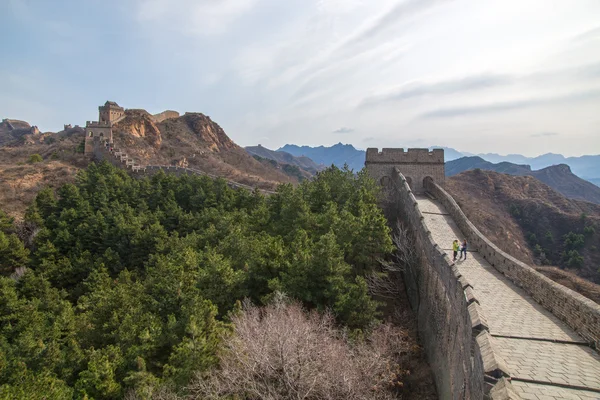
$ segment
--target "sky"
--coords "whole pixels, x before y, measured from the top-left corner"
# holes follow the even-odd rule
[[[273,150],[287,143],[314,146],[348,142],[358,148],[450,146],[465,152],[536,155],[550,152],[573,156],[600,152],[600,0],[146,0],[0,0],[0,118],[23,119],[45,131],[59,131],[65,123],[81,124],[98,118],[97,107],[110,99],[127,108],[143,108],[154,114],[164,110],[202,112],[221,125],[233,140],[243,146],[260,144]]]

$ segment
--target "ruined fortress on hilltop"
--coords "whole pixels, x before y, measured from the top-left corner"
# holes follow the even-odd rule
[[[32,134],[36,135],[41,133],[37,126],[30,126],[27,122],[11,119],[6,118],[2,120],[2,124],[6,126],[9,130],[16,131],[26,131],[26,133]]]
[[[99,121],[87,121],[85,131],[85,142],[84,153],[89,154],[93,153],[94,144],[94,140],[107,140],[109,144],[113,144],[113,133],[112,129],[113,125],[125,117],[125,109],[119,106],[116,102],[111,101],[107,101],[104,105],[98,107],[99,111]]]

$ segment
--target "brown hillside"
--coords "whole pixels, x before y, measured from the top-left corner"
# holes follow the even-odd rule
[[[84,132],[81,128],[73,128],[66,131],[55,133],[33,134],[28,133],[12,138],[4,144],[0,144],[0,208],[14,217],[22,217],[26,208],[31,202],[39,190],[46,186],[57,187],[67,182],[72,182],[78,170],[88,165],[89,159],[82,154],[83,149],[82,145]],[[43,161],[38,163],[29,163],[30,156],[34,154],[42,155]]]
[[[299,178],[293,174],[287,175],[281,166],[257,161],[228,137],[220,126],[201,113],[187,113],[182,116],[173,111],[166,111],[154,116],[143,110],[126,110],[124,117],[116,123],[113,129],[116,146],[123,148],[142,165],[173,165],[186,166],[242,183],[270,190],[283,182],[297,183]],[[16,217],[21,217],[37,192],[46,185],[57,187],[66,182],[73,181],[78,170],[87,166],[92,158],[83,154],[84,128],[77,127],[55,133],[36,133],[28,122],[13,120],[3,120],[0,124],[0,208]],[[32,154],[42,155],[43,163],[29,163]]]
[[[143,110],[127,110],[124,118],[113,127],[116,146],[124,149],[142,165],[172,165],[187,166],[245,184],[270,189],[283,182],[295,183],[298,179],[288,176],[280,170],[268,164],[263,164],[253,158],[242,148],[233,142],[219,125],[203,114],[199,113],[188,113],[175,118],[167,118],[157,123],[153,121],[160,120]]]
[[[533,171],[529,174],[545,183],[567,197],[573,199],[582,200],[600,204],[600,188],[592,183],[580,178],[573,174],[569,166],[565,164],[561,164],[544,168],[540,170]]]
[[[530,176],[514,176],[488,171],[474,170],[467,171],[448,179],[446,183],[447,190],[456,200],[470,220],[487,236],[502,249],[517,258],[529,264],[557,265],[584,278],[600,284],[600,272],[597,268],[600,264],[600,205],[578,200],[568,199],[545,184]],[[565,236],[572,232],[581,239],[578,243],[568,242]],[[574,249],[584,259],[578,262],[567,254]]]

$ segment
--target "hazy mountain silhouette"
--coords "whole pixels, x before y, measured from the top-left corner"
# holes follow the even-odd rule
[[[356,172],[360,170],[364,167],[365,157],[366,152],[363,150],[358,150],[352,145],[339,143],[330,147],[320,146],[316,147],[304,146],[300,146],[288,144],[277,150],[289,153],[297,157],[305,156],[311,159],[318,164],[323,164],[327,166],[334,165],[341,168],[346,164]]]

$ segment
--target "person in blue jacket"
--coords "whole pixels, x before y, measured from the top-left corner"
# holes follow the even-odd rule
[[[466,239],[464,239],[462,244],[460,248],[460,255],[459,260],[463,258],[463,254],[464,254],[464,258],[466,261],[467,255],[467,247],[468,247]]]

